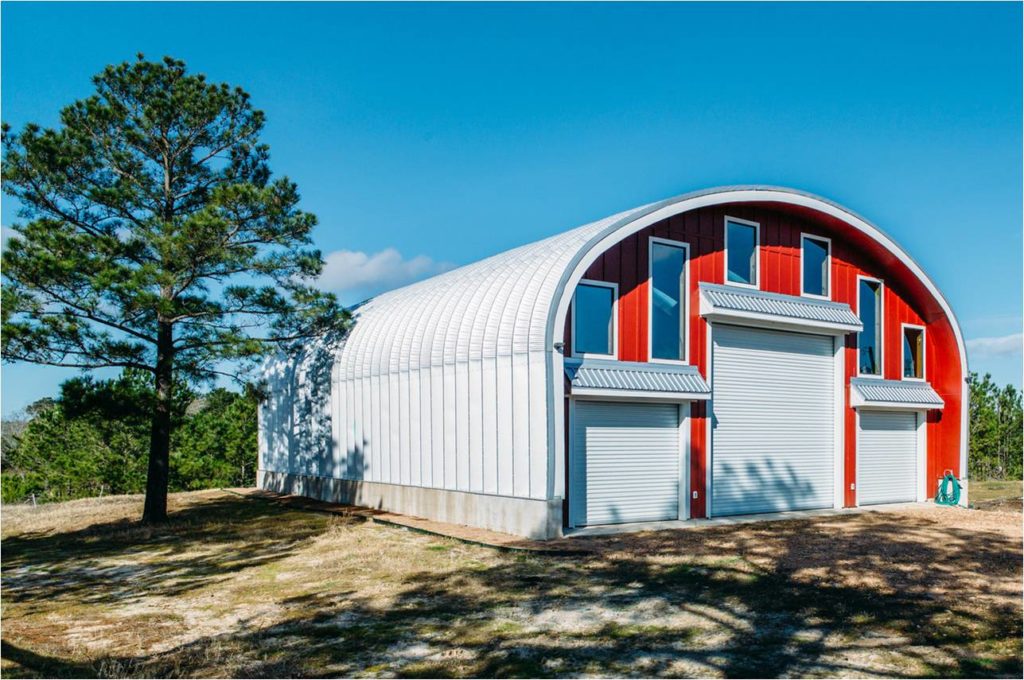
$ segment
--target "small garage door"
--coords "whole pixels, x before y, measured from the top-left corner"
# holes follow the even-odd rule
[[[577,401],[574,408],[571,504],[572,523],[576,526],[676,519],[679,515],[680,440],[678,404]]]
[[[834,376],[833,339],[826,336],[716,325],[713,330],[713,426],[711,496],[712,516],[719,516],[831,507],[834,503]]]
[[[857,459],[857,496],[859,505],[904,502],[911,502],[917,500],[917,414],[912,412],[860,411],[859,416]]]

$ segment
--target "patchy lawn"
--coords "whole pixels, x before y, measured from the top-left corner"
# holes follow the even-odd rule
[[[994,481],[971,481],[969,487],[969,499],[972,506],[984,510],[1004,510],[1020,512],[1024,509],[1022,495],[1022,484],[1021,480]]]
[[[501,551],[363,521],[362,517],[319,514],[221,491],[172,495],[173,522],[155,531],[134,524],[141,511],[140,497],[109,498],[30,508],[3,508],[3,676],[555,676],[559,675],[756,676],[1021,676],[1021,514],[926,507],[909,510],[558,542],[579,554],[543,555]]]

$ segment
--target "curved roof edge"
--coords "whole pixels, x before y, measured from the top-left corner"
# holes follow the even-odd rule
[[[681,212],[728,203],[759,202],[801,206],[832,217],[860,231],[902,262],[923,285],[949,320],[960,354],[963,373],[967,376],[967,356],[963,336],[951,306],[920,265],[892,237],[871,222],[831,200],[804,191],[769,185],[740,185],[703,189],[635,208],[550,237],[509,250],[422,281],[378,295],[353,309],[355,323],[339,354],[339,379],[348,379],[536,351],[550,351],[569,304],[566,290],[571,290],[592,261],[611,244],[655,222]]]
[[[559,284],[554,303],[557,312],[550,317],[547,339],[548,347],[553,340],[556,324],[559,319],[563,320],[568,301],[564,294],[568,282],[575,283],[593,260],[587,261],[587,254],[603,252],[602,243],[613,240],[617,241],[671,215],[699,208],[729,203],[756,202],[780,203],[806,207],[832,216],[860,230],[898,258],[920,280],[942,309],[949,321],[958,345],[964,380],[968,373],[966,346],[959,323],[947,299],[917,261],[886,232],[870,221],[836,202],[812,193],[787,187],[756,185],[733,185],[710,188],[687,193],[646,205],[628,212],[593,237],[586,247],[579,251],[572,268],[566,270]]]

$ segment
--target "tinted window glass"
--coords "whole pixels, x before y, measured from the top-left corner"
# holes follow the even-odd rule
[[[580,284],[577,288],[574,302],[575,306],[574,319],[575,327],[574,352],[579,354],[590,353],[609,355],[613,353],[613,344],[612,340],[613,324],[612,314],[614,298],[614,290],[609,287],[584,284]]]
[[[652,357],[659,359],[681,360],[685,358],[684,322],[685,318],[685,283],[684,279],[685,249],[681,247],[654,242],[651,249],[651,343]]]
[[[871,281],[861,280],[859,288],[859,311],[863,329],[859,336],[859,373],[869,375],[881,375],[880,353],[881,343],[881,324],[880,283]]]
[[[905,328],[903,342],[903,365],[904,377],[909,378],[923,378],[924,338],[924,334],[921,329],[909,328]]]
[[[756,281],[756,241],[757,231],[754,226],[732,222],[730,220],[727,224],[727,247],[728,269],[727,273],[728,281],[753,285]]]
[[[829,259],[829,242],[811,238],[804,238],[803,243],[802,261],[803,271],[803,292],[812,295],[827,296],[829,292],[829,273],[828,269]]]

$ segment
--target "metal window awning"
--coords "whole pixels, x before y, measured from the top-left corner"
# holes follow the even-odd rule
[[[860,408],[922,410],[939,409],[944,408],[944,401],[927,381],[905,381],[862,378],[853,378],[851,382],[851,407]]]
[[[694,365],[630,362],[602,359],[588,359],[567,358],[564,363],[565,371],[571,386],[571,393],[576,396],[615,398],[672,400],[678,401],[693,400],[706,400],[710,398],[710,387]]]
[[[863,325],[847,304],[828,300],[772,293],[734,286],[700,283],[700,315],[710,321],[782,330],[838,335],[862,331]]]

